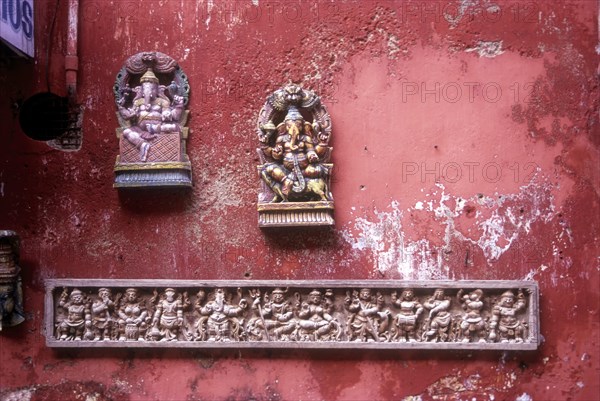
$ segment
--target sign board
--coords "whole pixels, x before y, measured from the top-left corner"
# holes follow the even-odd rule
[[[34,9],[33,0],[0,0],[0,39],[20,54],[26,55],[30,57],[34,57]]]

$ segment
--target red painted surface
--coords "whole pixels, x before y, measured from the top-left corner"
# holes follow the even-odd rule
[[[600,152],[598,109],[597,2],[377,1],[185,1],[81,1],[80,16],[78,99],[84,105],[83,148],[67,154],[30,140],[21,133],[13,105],[46,87],[46,51],[51,39],[50,90],[65,95],[64,66],[67,29],[67,3],[61,1],[54,36],[48,37],[55,2],[36,2],[36,64],[13,60],[1,65],[0,227],[21,234],[27,322],[0,334],[0,399],[47,400],[216,400],[235,399],[280,400],[410,399],[415,400],[600,400],[599,302]],[[54,351],[45,347],[42,335],[44,278],[94,278],[259,279],[358,279],[365,278],[536,279],[541,288],[541,331],[545,339],[538,352],[499,354],[271,351],[213,352],[173,350],[139,351]],[[261,232],[257,227],[257,196],[255,119],[266,95],[291,80],[321,93],[333,119],[335,230]],[[188,193],[168,192],[119,193],[111,187],[118,146],[112,84],[124,59],[146,49],[162,51],[177,59],[190,79],[192,93],[189,150],[194,171],[194,189]]]

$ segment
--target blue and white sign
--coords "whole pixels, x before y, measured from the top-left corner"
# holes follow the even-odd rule
[[[0,38],[19,52],[34,58],[34,13],[33,0],[0,0]]]

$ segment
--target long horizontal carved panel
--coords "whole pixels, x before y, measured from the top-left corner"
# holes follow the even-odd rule
[[[45,320],[47,345],[51,347],[149,347],[232,348],[288,348],[510,350],[535,350],[539,343],[538,283],[530,281],[367,281],[345,280],[323,281],[218,281],[130,280],[56,279],[46,281]]]

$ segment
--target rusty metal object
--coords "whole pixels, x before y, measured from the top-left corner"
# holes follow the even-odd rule
[[[261,164],[257,167],[261,182],[258,204],[259,220],[259,227],[320,226],[329,226],[334,224],[333,215],[333,197],[330,191],[330,182],[333,166],[329,161],[332,149],[329,145],[331,134],[331,119],[325,107],[314,92],[302,88],[294,84],[290,84],[279,89],[269,96],[259,115],[257,126],[259,146],[257,150]]]
[[[141,52],[129,58],[118,74],[113,88],[117,109],[117,115],[120,126],[117,130],[120,146],[120,151],[115,167],[115,188],[143,187],[191,187],[191,164],[186,153],[186,142],[189,130],[186,126],[189,113],[185,108],[188,103],[190,89],[187,77],[174,59],[160,52]]]
[[[231,348],[321,348],[535,350],[540,340],[538,318],[538,285],[531,281],[238,281],[117,280],[56,279],[46,281],[45,325],[47,345],[51,347],[150,347]]]

